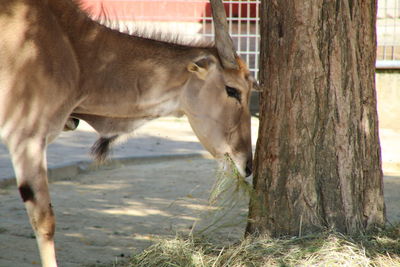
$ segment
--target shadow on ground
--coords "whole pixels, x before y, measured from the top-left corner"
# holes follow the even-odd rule
[[[72,180],[55,182],[51,184],[52,201],[57,219],[57,230],[56,237],[58,258],[62,266],[82,266],[101,263],[106,265],[113,261],[123,260],[133,252],[140,252],[158,238],[175,236],[177,232],[189,233],[196,219],[207,217],[207,198],[215,178],[216,163],[212,160],[200,158],[196,159],[170,160],[163,162],[137,164],[114,169],[98,171],[80,175]],[[22,203],[15,187],[13,186],[5,189],[0,189],[0,255],[0,266],[30,266],[34,263],[39,264],[39,259],[34,238]],[[245,224],[246,212],[241,218],[237,218],[238,222],[237,226],[224,231],[224,238],[238,238],[242,235]]]

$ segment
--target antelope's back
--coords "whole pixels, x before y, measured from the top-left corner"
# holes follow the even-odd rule
[[[40,114],[43,119],[50,119],[62,104],[58,96],[70,95],[77,82],[78,74],[78,69],[74,54],[67,37],[62,32],[55,16],[53,16],[45,1],[37,0],[0,0],[0,31],[2,35],[0,45],[0,127],[3,128],[1,134],[3,136],[13,129],[5,130],[6,122],[22,120],[29,117],[30,121],[26,120],[25,123],[36,123]]]

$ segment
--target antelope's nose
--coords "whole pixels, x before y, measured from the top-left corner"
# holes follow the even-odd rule
[[[252,160],[251,158],[247,160],[246,165],[245,171],[246,173],[246,177],[250,176],[252,173]]]

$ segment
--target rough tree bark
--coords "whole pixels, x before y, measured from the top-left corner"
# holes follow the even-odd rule
[[[248,233],[265,233],[272,236],[297,235],[329,227],[345,233],[355,233],[385,223],[383,184],[375,93],[376,21],[376,0],[263,0],[261,10],[261,71],[260,82],[262,88],[259,137],[256,151],[254,181],[255,195],[250,202]]]

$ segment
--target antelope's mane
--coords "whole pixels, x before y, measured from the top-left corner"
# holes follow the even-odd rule
[[[188,38],[184,34],[170,31],[164,31],[156,28],[157,24],[146,23],[142,23],[134,20],[134,16],[132,16],[132,20],[128,22],[117,19],[110,19],[110,11],[106,9],[103,5],[101,5],[99,14],[93,16],[90,7],[83,7],[81,3],[76,0],[72,0],[78,10],[86,15],[88,19],[98,23],[112,31],[115,31],[135,37],[153,40],[171,44],[203,48],[209,48],[214,47],[214,41],[208,41],[203,38],[192,36]]]

